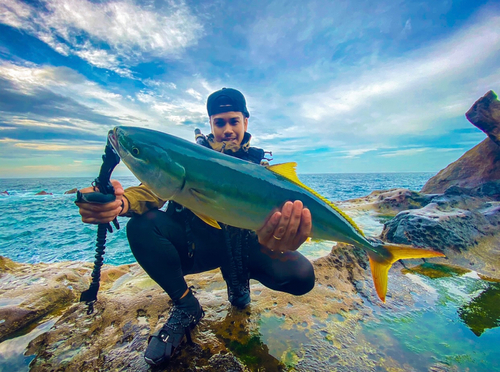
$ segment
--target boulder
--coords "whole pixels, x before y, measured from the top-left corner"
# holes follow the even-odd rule
[[[485,235],[493,227],[483,215],[477,211],[471,211],[458,208],[452,208],[435,203],[431,203],[424,208],[410,211],[404,211],[400,213],[393,219],[385,224],[381,237],[384,241],[402,244],[410,244],[419,247],[425,247],[444,252],[450,249],[458,251],[463,251],[477,243],[481,237]]]
[[[428,197],[419,197],[428,204],[419,209],[408,209],[397,214],[395,218],[385,223],[380,239],[390,242],[408,244],[435,249],[444,253],[452,263],[463,267],[472,266],[480,273],[495,278],[500,278],[500,256],[497,248],[500,241],[500,102],[491,90],[476,102],[466,114],[469,121],[487,134],[487,138],[429,180],[420,191]],[[404,200],[397,204],[405,206]]]
[[[489,138],[487,138],[467,152],[456,161],[449,165],[426,183],[420,193],[430,194],[444,193],[449,187],[456,186],[463,188],[472,188],[477,187],[484,183],[500,180],[500,147]]]
[[[472,106],[466,114],[467,119],[473,124],[484,132],[494,142],[500,147],[500,102],[496,94],[490,90]]]
[[[73,189],[65,191],[64,194],[76,194],[78,189],[77,188],[73,188]]]
[[[466,188],[473,188],[487,182],[500,180],[500,104],[495,93],[489,91],[486,95],[477,101],[465,115],[471,123],[486,133],[489,137],[467,152],[459,159],[442,170],[425,184],[421,191],[422,193],[429,194],[443,193],[450,187],[455,186]]]
[[[448,262],[463,267],[473,266],[480,274],[490,277],[500,279],[500,254],[499,250],[500,240],[500,181],[495,181],[482,184],[473,188],[468,188],[453,186],[447,189],[445,193],[430,195],[430,202],[424,208],[401,211],[396,217],[385,223],[380,238],[384,241],[434,249],[444,253],[447,257]],[[443,259],[436,259],[437,262],[443,262]]]
[[[335,203],[340,207],[347,210],[369,211],[373,211],[381,215],[389,217],[394,217],[400,212],[404,210],[421,208],[431,202],[433,196],[402,188],[396,188],[394,189],[373,191],[372,193],[367,196]]]
[[[34,195],[53,195],[53,193],[49,193],[45,191],[43,191],[43,190],[39,192]]]

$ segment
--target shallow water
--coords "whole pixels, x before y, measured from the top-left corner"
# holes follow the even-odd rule
[[[396,311],[373,306],[374,314],[353,325],[352,314],[334,315],[329,322],[318,322],[305,328],[298,325],[284,326],[284,320],[275,316],[262,318],[258,338],[260,343],[266,346],[269,354],[290,370],[314,370],[318,371],[337,370],[386,370],[388,363],[403,366],[405,370],[421,372],[437,366],[452,371],[500,371],[500,306],[500,284],[481,280],[473,271],[465,274],[430,278],[422,274],[407,274],[416,284],[424,284],[435,290],[414,296],[415,304],[400,308]],[[360,364],[356,367],[341,363],[357,352],[363,358],[369,358],[369,362]],[[354,332],[351,338],[342,337],[342,344],[334,345],[340,339],[339,334]],[[434,269],[448,271],[446,266],[436,265]],[[311,354],[316,358],[316,363],[306,358]]]

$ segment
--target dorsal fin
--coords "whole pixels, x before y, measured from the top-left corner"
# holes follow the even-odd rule
[[[297,162],[289,162],[288,163],[284,163],[267,166],[266,168],[271,171],[284,177],[298,186],[303,188],[317,197],[321,200],[326,203],[337,212],[351,224],[355,229],[359,233],[363,236],[365,236],[361,230],[349,216],[348,216],[333,203],[314,190],[302,183],[299,179],[296,173]]]

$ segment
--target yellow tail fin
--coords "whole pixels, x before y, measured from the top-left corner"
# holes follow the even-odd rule
[[[387,288],[388,276],[388,272],[393,263],[401,259],[410,259],[434,257],[444,257],[445,255],[439,252],[417,248],[408,245],[396,244],[384,244],[381,249],[385,250],[390,254],[390,258],[383,257],[383,261],[379,260],[381,256],[378,256],[374,253],[369,252],[369,260],[373,279],[376,291],[380,299],[385,303],[385,299]]]

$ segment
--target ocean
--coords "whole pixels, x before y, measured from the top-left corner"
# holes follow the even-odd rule
[[[9,195],[0,195],[0,254],[18,262],[28,263],[68,261],[94,261],[96,225],[83,224],[74,201],[76,195],[63,193],[74,188],[80,189],[90,185],[94,178],[24,178],[22,179],[0,179],[0,192],[7,191]],[[434,173],[355,173],[351,174],[310,174],[298,175],[302,181],[333,202],[365,196],[376,190],[383,190],[393,188],[408,188],[417,192]],[[133,263],[135,260],[128,246],[125,229],[128,218],[120,216],[119,221],[121,229],[107,235],[106,253],[104,257],[106,264],[116,265]],[[324,253],[321,245],[307,247],[305,255],[314,258]],[[134,176],[118,178],[125,188],[139,184]],[[35,195],[42,190],[53,195]]]

